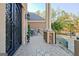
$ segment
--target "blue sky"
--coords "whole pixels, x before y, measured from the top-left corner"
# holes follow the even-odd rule
[[[54,10],[61,9],[67,11],[65,12],[70,12],[74,14],[79,15],[79,3],[53,3],[52,6],[52,8],[56,9]]]
[[[43,3],[28,3],[28,11],[30,12],[34,12],[38,10],[43,11],[41,10],[45,10],[45,4]]]
[[[52,3],[51,5],[53,9],[57,10],[60,9],[65,10],[67,12],[71,12],[71,13],[79,15],[79,3]],[[45,4],[43,3],[31,3],[33,4],[28,4],[28,11],[33,12],[37,11],[38,10],[42,11],[43,10],[45,9]]]

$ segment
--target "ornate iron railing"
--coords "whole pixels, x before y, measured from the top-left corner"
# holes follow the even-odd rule
[[[22,19],[22,8],[21,4],[17,3],[9,3],[7,4],[6,5],[6,51],[8,55],[13,55],[18,48],[21,44],[22,40],[21,42],[22,37],[21,39],[22,34],[21,36],[22,32],[21,34],[22,30],[21,31],[22,27],[21,25]]]

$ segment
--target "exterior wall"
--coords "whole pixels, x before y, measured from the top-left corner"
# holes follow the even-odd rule
[[[25,17],[27,10],[27,6],[26,5],[28,4],[23,3],[22,6],[22,44],[25,44],[26,43],[26,39],[27,27],[27,21],[26,21]]]
[[[6,8],[6,4],[0,3],[0,55],[6,55],[6,14],[5,16]],[[22,4],[22,43],[25,44],[25,37],[26,33],[25,35],[27,27],[26,25],[27,23],[25,22],[27,22],[25,18],[26,11],[27,7],[26,9],[26,4]]]
[[[30,26],[31,28],[40,29],[42,30],[45,29],[45,22],[30,22]]]
[[[6,25],[5,21],[6,23],[5,14],[6,9],[5,8],[5,4],[0,3],[0,55],[2,55],[7,52],[6,51],[5,48],[6,50],[6,44],[5,46],[6,42],[5,44],[6,40],[6,33],[5,35],[6,31],[5,29],[7,28],[5,27]]]

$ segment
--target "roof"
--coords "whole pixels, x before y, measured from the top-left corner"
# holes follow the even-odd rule
[[[39,21],[40,20],[44,20],[44,18],[34,13],[30,12],[29,11],[30,19],[30,20],[34,20]]]

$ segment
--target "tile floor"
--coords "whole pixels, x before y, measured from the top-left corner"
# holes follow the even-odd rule
[[[31,37],[30,42],[31,43],[26,43],[26,44],[21,46],[16,52],[14,55],[15,56],[73,56],[73,54],[69,52],[68,52],[63,49],[57,44],[47,44],[44,40],[42,36],[43,35],[37,34],[39,35],[33,36]]]

